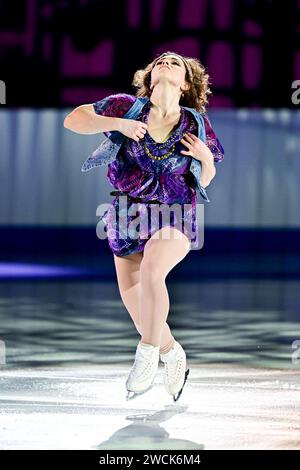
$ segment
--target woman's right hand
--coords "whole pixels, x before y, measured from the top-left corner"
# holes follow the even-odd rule
[[[120,132],[126,136],[138,142],[140,139],[144,138],[145,133],[148,128],[147,124],[143,122],[131,119],[121,118],[118,123],[118,128],[119,132]]]

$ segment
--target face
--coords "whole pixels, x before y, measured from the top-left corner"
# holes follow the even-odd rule
[[[158,82],[166,82],[166,81],[178,86],[179,92],[181,88],[181,90],[185,90],[187,85],[185,81],[186,69],[183,60],[176,56],[168,55],[170,56],[164,56],[156,60],[153,66],[151,73],[151,84],[155,87]]]

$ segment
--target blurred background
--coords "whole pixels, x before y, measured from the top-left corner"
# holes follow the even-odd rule
[[[300,106],[292,98],[294,81],[300,78],[300,1],[283,2],[274,0],[112,0],[50,1],[24,0],[17,3],[2,0],[0,4],[0,72],[2,103],[0,107],[0,256],[2,333],[7,344],[7,365],[17,363],[63,358],[73,360],[74,345],[64,341],[61,350],[52,328],[68,335],[70,319],[78,318],[78,329],[85,332],[79,357],[101,360],[101,351],[117,345],[124,327],[132,343],[123,344],[104,360],[127,360],[138,337],[119,296],[112,254],[106,241],[96,237],[96,206],[111,199],[106,165],[88,173],[80,172],[82,163],[102,139],[100,135],[79,135],[64,128],[63,119],[74,107],[99,100],[110,94],[122,92],[136,94],[131,84],[134,72],[148,63],[157,54],[168,50],[200,59],[211,77],[212,95],[207,112],[225,151],[225,159],[217,167],[217,175],[206,190],[211,201],[204,206],[205,232],[203,249],[192,251],[169,275],[171,303],[170,323],[184,336],[184,326],[181,322],[180,309],[190,313],[197,336],[186,336],[192,358],[202,349],[202,359],[234,360],[234,351],[238,360],[273,361],[276,348],[278,361],[290,367],[291,342],[299,326],[300,231],[299,190],[300,150]],[[215,349],[199,340],[201,334],[210,334],[202,317],[208,310],[216,328],[224,339]],[[249,344],[243,347],[243,333],[228,342],[228,329],[240,322],[264,322],[255,330],[249,329]],[[112,334],[107,344],[97,336],[95,342],[84,342],[102,314],[103,324],[97,335]],[[106,315],[122,322],[107,326],[103,319]],[[34,333],[26,328],[27,321],[38,331]],[[46,342],[41,345],[36,337],[44,336]],[[18,331],[25,342],[15,341]],[[183,290],[172,288],[173,282],[179,284]],[[35,337],[38,354],[32,351]],[[284,336],[281,322],[287,322]]]
[[[1,420],[0,449],[79,449],[139,448],[192,449],[299,448],[300,282],[300,107],[300,0],[261,0],[36,0],[0,1],[0,398]],[[199,199],[204,205],[204,244],[201,250],[193,250],[166,277],[171,305],[167,321],[175,338],[183,345],[191,372],[178,408],[164,391],[161,374],[159,383],[137,403],[125,403],[125,383],[140,338],[120,297],[113,258],[106,239],[97,238],[97,206],[111,201],[106,165],[82,174],[81,165],[102,140],[102,135],[80,135],[63,127],[64,117],[76,107],[119,92],[136,94],[131,82],[135,71],[146,66],[158,53],[169,51],[200,59],[210,75],[212,92],[207,113],[226,154],[224,160],[217,165],[217,175],[206,189],[210,202]]]

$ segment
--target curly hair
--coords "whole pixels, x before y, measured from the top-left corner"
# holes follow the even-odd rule
[[[180,103],[189,107],[195,108],[199,113],[205,113],[209,95],[213,95],[209,86],[211,83],[209,80],[210,78],[205,68],[197,58],[186,57],[171,51],[167,51],[157,57],[143,69],[140,69],[135,72],[133,77],[132,84],[137,90],[135,96],[140,97],[151,96],[152,91],[150,87],[151,83],[151,72],[157,61],[164,56],[169,55],[179,56],[185,64],[186,72],[185,78],[186,82],[190,84],[190,88],[184,92],[180,99]]]

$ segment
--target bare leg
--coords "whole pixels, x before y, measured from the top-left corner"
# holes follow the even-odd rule
[[[141,341],[156,346],[160,345],[162,335],[169,311],[169,298],[165,280],[167,275],[175,265],[176,265],[188,254],[190,247],[190,243],[187,237],[177,229],[173,227],[164,227],[155,233],[159,234],[159,238],[150,237],[145,245],[143,258],[140,267],[140,272],[141,292],[139,308],[140,318],[139,324],[141,325],[142,333]],[[167,238],[162,238],[163,233],[167,233]],[[179,238],[175,238],[175,232]]]
[[[139,307],[141,286],[140,281],[140,267],[143,257],[143,253],[136,253],[127,256],[119,257],[114,255],[114,259],[119,289],[121,298],[135,325],[138,332],[142,335],[142,330],[139,319]],[[174,338],[171,333],[169,325],[165,322],[161,336],[160,349],[161,353],[169,351],[174,343]]]

